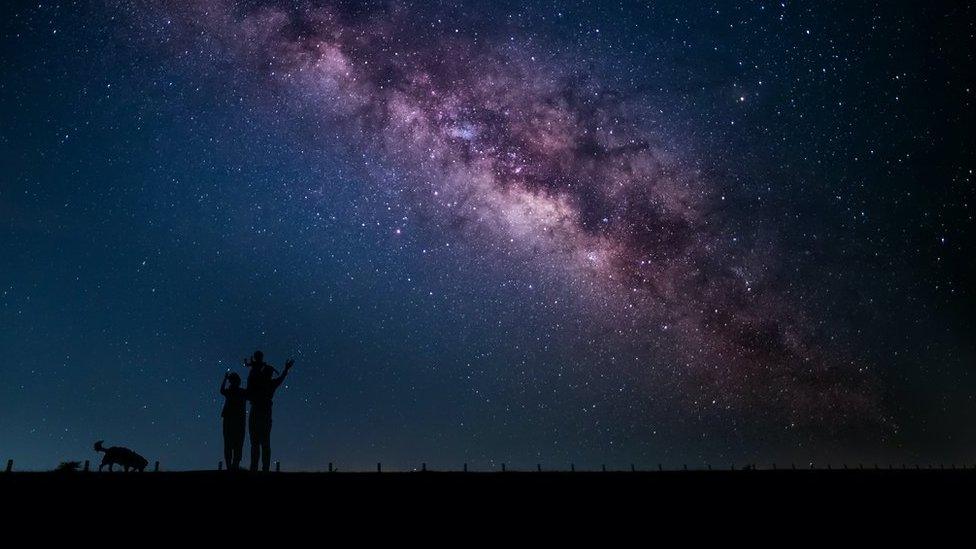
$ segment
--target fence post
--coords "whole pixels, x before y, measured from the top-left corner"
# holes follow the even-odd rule
[[[575,472],[575,464],[573,463],[571,463],[571,467],[570,471],[573,472]]]
[[[382,471],[381,467],[381,463],[379,462],[377,462],[377,466],[376,467],[377,473],[381,473]]]
[[[777,466],[776,463],[773,463],[772,465],[772,469],[775,470],[777,470]]]
[[[631,464],[631,472],[636,472],[636,469],[634,464]]]
[[[605,465],[601,465],[601,468],[602,472],[606,472],[606,465],[604,464]]]
[[[159,472],[159,462],[157,459],[154,464],[154,472]]]
[[[662,464],[658,463],[657,467],[659,472],[663,471],[663,469]]]
[[[84,464],[84,468],[83,471],[85,472],[89,472],[90,468],[90,464],[89,460],[85,460]]]
[[[683,470],[686,471],[688,470],[687,464],[683,464]]]
[[[463,465],[463,472],[468,472],[468,464],[465,462]]]
[[[280,461],[277,461],[276,459],[276,463],[275,470],[276,472],[280,472]]]
[[[501,463],[501,470],[502,472],[506,472],[506,467],[505,463]]]
[[[13,467],[13,459],[8,459],[6,466],[6,472],[9,473],[12,471]]]
[[[422,463],[422,472],[426,472],[427,471],[426,462]]]
[[[220,471],[224,470],[223,469],[223,461],[221,460],[219,461],[218,462],[218,466],[217,470]]]
[[[537,464],[537,472],[542,472],[541,465],[542,464]]]
[[[328,467],[328,472],[331,473],[333,472],[333,463],[331,462],[329,462]]]

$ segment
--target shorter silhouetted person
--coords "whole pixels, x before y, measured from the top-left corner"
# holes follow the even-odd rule
[[[263,472],[269,471],[271,460],[270,435],[272,424],[272,401],[274,393],[285,379],[294,363],[294,360],[288,360],[282,373],[275,378],[273,374],[277,372],[271,365],[264,362],[262,351],[256,351],[251,358],[244,363],[250,370],[247,382],[247,397],[251,402],[251,411],[248,425],[251,445],[251,458],[250,471],[256,471],[260,459]]]
[[[229,372],[225,375],[220,387],[220,393],[226,398],[221,414],[223,421],[224,455],[228,470],[239,470],[241,460],[245,434],[246,412],[246,391],[241,386],[241,378],[237,373]]]

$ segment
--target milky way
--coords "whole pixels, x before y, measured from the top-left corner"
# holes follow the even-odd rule
[[[466,37],[443,29],[424,30],[407,9],[394,6],[352,16],[327,6],[292,10],[199,1],[188,10],[183,4],[161,16],[188,35],[207,36],[219,53],[269,87],[273,87],[331,131],[337,127],[358,149],[378,156],[397,176],[373,175],[371,185],[395,187],[422,215],[571,287],[594,324],[606,324],[637,346],[653,347],[675,366],[667,370],[684,385],[688,402],[720,394],[732,411],[757,410],[790,423],[813,424],[882,419],[865,367],[816,338],[817,325],[778,274],[779,256],[770,234],[739,238],[716,184],[702,175],[641,117],[654,106],[603,83],[583,59],[547,54],[544,48],[515,39]]]

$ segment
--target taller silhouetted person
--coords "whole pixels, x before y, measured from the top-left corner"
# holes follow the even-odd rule
[[[272,424],[272,401],[274,393],[285,379],[294,363],[291,359],[287,361],[283,372],[275,378],[273,374],[277,372],[272,366],[264,362],[262,351],[256,351],[251,358],[244,363],[250,370],[248,377],[246,391],[247,397],[251,402],[251,408],[249,424],[249,434],[251,442],[251,458],[250,471],[257,471],[258,463],[260,458],[263,472],[269,471],[271,462],[270,435]]]
[[[240,469],[245,432],[246,412],[246,391],[241,386],[241,378],[237,373],[227,372],[220,386],[220,392],[226,399],[221,413],[223,420],[224,454],[226,464],[229,471]]]

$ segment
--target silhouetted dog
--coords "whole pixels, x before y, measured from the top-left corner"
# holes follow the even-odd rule
[[[130,449],[122,447],[113,447],[105,448],[102,441],[97,441],[94,446],[95,451],[104,453],[103,459],[99,467],[100,472],[107,464],[111,472],[115,464],[121,465],[127,473],[131,468],[142,472],[148,464],[148,461],[140,455]]]

